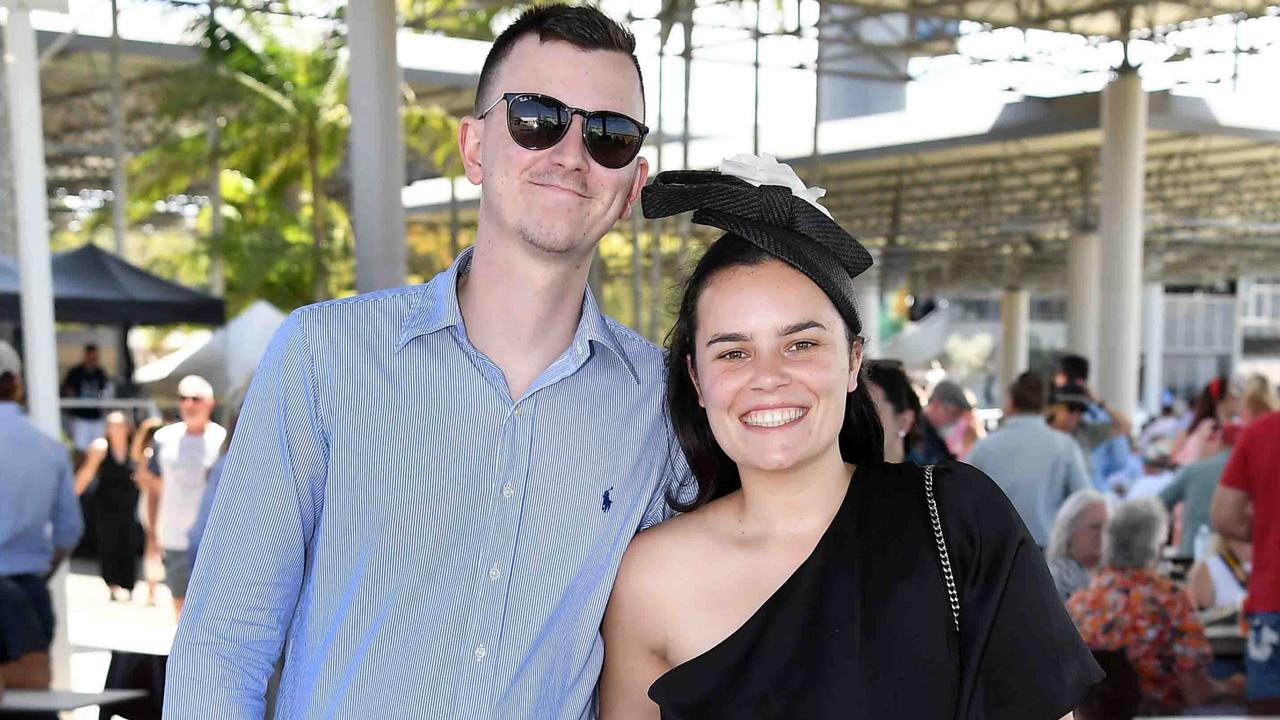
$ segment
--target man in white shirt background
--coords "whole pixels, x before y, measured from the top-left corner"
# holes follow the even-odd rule
[[[154,525],[157,542],[162,552],[167,584],[171,590],[176,615],[181,612],[190,573],[190,563],[187,557],[188,545],[188,531],[196,519],[210,469],[218,459],[227,431],[210,419],[215,405],[213,388],[203,377],[191,375],[182,379],[178,387],[180,421],[159,429],[155,434],[153,462],[149,480],[152,491],[159,493],[160,501]]]

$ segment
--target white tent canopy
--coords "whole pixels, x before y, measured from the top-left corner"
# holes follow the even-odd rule
[[[196,341],[137,369],[134,375],[134,382],[145,386],[153,395],[176,396],[178,382],[188,374],[201,375],[211,383],[218,398],[225,400],[234,400],[242,395],[272,337],[285,318],[284,314],[270,303],[261,300],[254,303],[206,339]]]

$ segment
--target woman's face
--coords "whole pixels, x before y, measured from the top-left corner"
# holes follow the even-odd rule
[[[779,260],[758,265],[735,267],[719,272],[708,281],[697,302],[697,326],[693,344],[694,357],[690,369],[712,431],[720,447],[743,470],[777,471],[802,468],[822,459],[839,461],[838,437],[845,417],[847,394],[855,388],[862,348],[851,349],[843,320],[827,296],[804,275]]]
[[[127,441],[129,433],[129,427],[125,418],[122,414],[113,412],[108,414],[105,420],[105,433],[107,437],[114,441],[119,442]]]
[[[1085,568],[1091,569],[1097,565],[1101,558],[1103,528],[1107,518],[1107,506],[1102,503],[1094,503],[1085,509],[1077,519],[1068,547],[1068,554]]]
[[[914,420],[914,413],[909,410],[898,412],[886,396],[881,387],[868,381],[867,388],[875,404],[880,421],[884,430],[884,441],[885,461],[893,463],[902,462],[905,452],[903,439],[905,434],[909,431]]]

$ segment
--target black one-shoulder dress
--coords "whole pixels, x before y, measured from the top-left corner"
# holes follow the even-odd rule
[[[648,690],[664,720],[866,719],[921,720],[1057,720],[1073,709],[1102,673],[1081,639],[1056,592],[1041,553],[1004,493],[984,473],[964,464],[939,465],[934,474],[934,486],[960,602],[959,629],[957,633],[924,489],[923,470],[914,464],[879,464],[858,467],[843,503],[811,554],[749,620],[719,645],[663,674]]]

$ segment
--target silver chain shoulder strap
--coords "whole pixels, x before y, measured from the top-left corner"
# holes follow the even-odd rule
[[[934,535],[939,553],[944,580],[946,585],[955,629],[959,633],[959,618],[960,604],[947,545],[935,496],[933,486],[934,465],[929,465],[924,468],[926,497]]]

